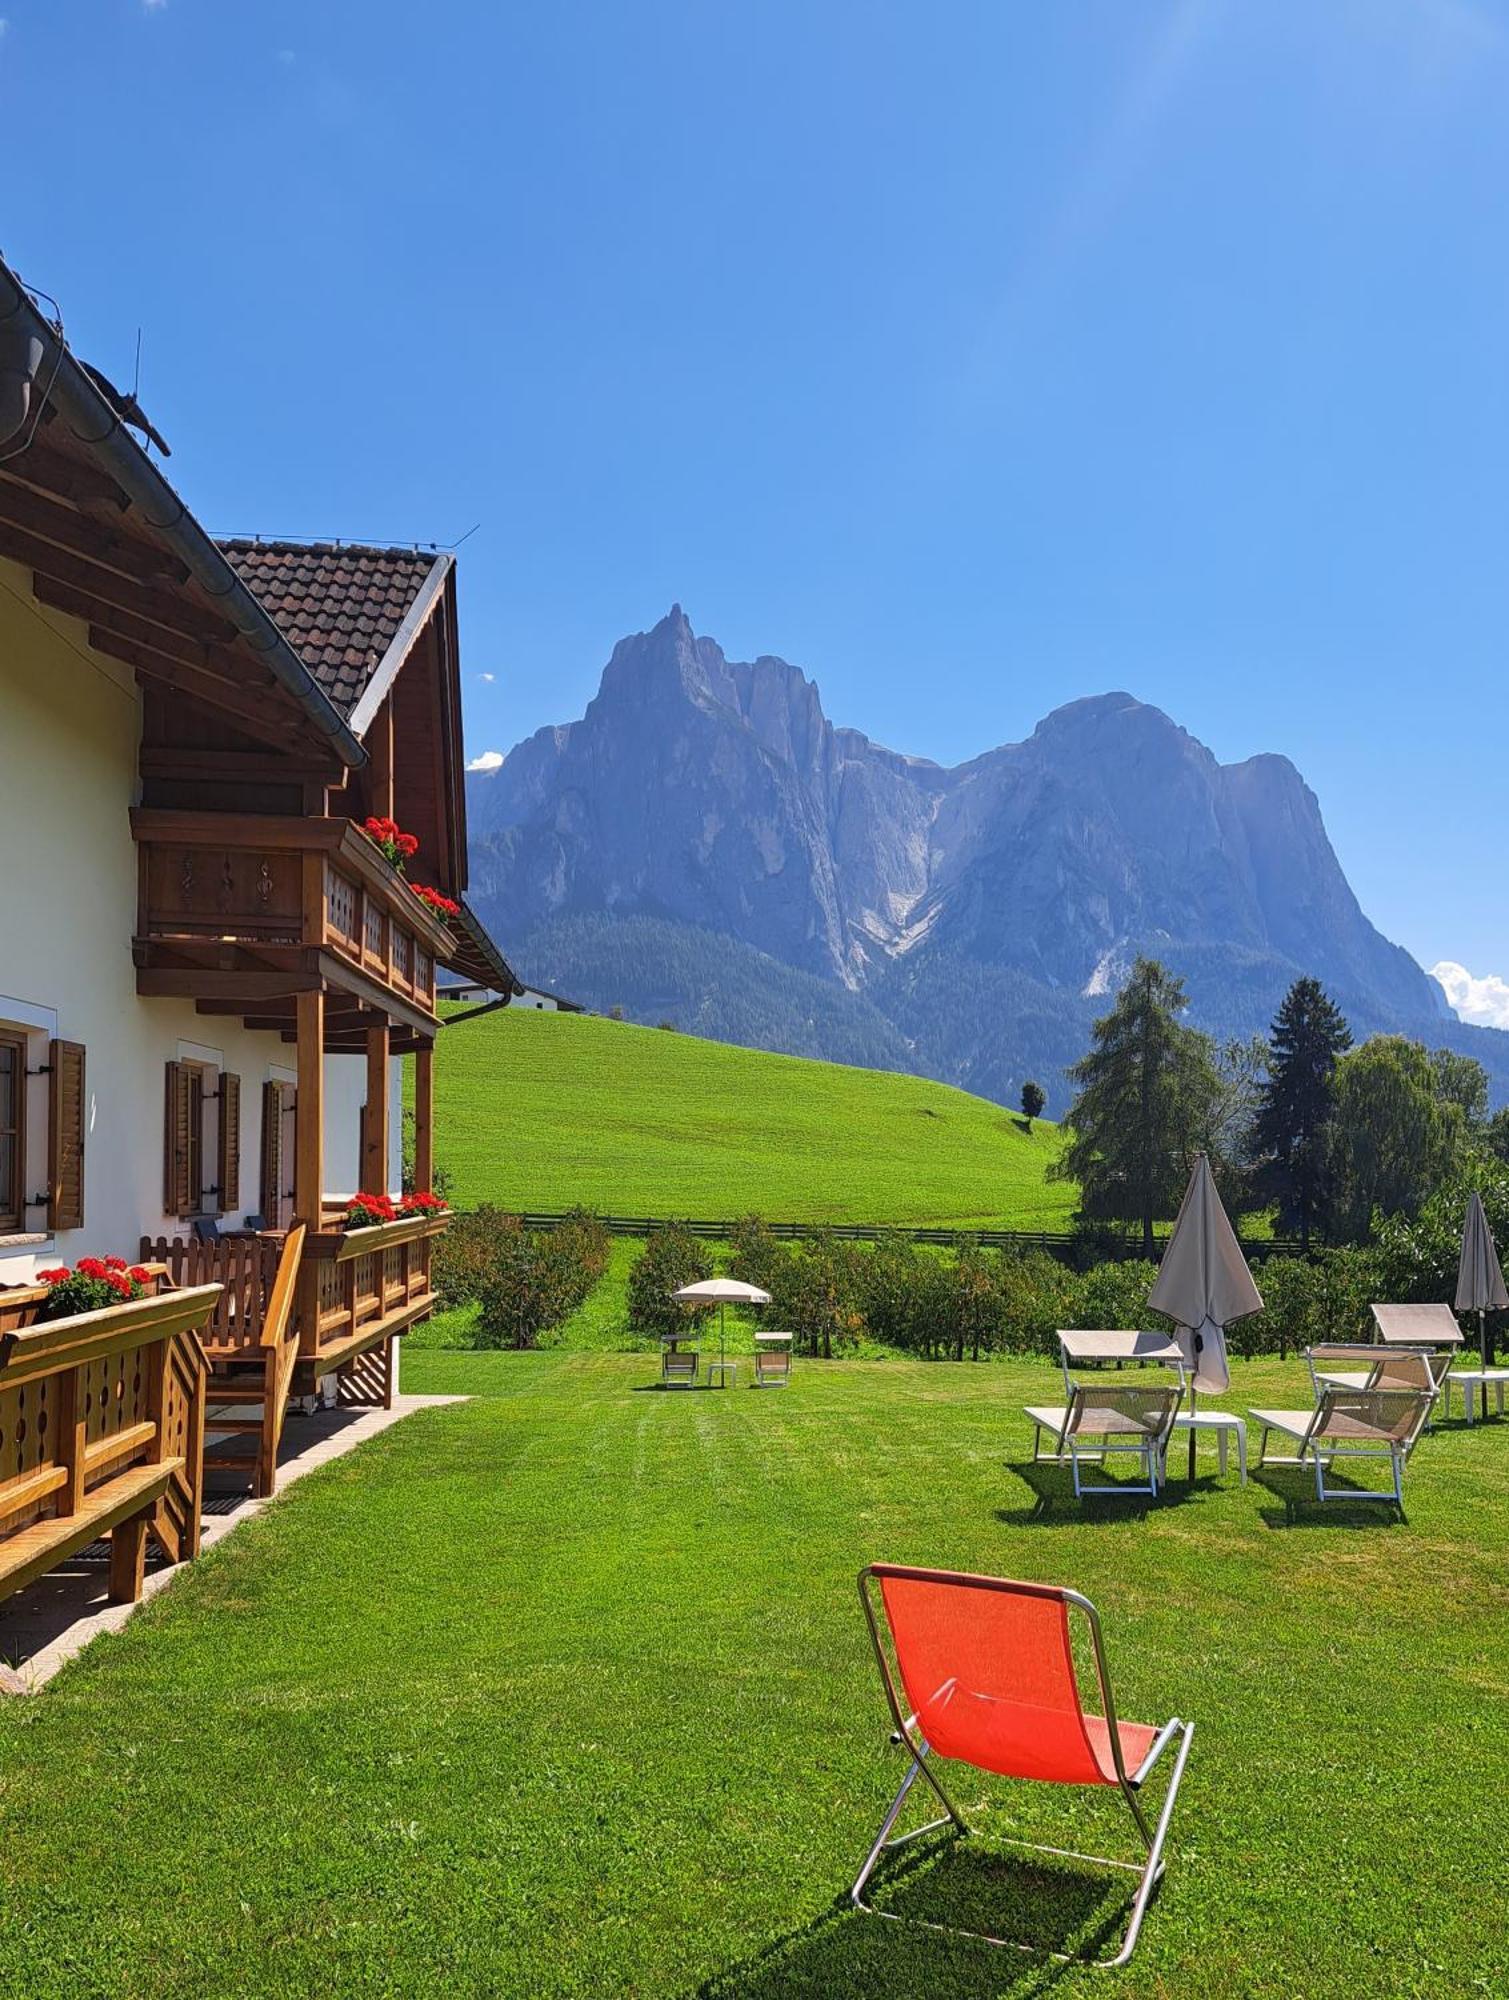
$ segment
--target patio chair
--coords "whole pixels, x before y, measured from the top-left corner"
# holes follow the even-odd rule
[[[1308,1457],[1314,1468],[1318,1501],[1390,1501],[1402,1510],[1403,1467],[1427,1420],[1435,1398],[1435,1389],[1400,1387],[1359,1389],[1327,1384],[1312,1411],[1250,1409],[1249,1418],[1260,1426],[1259,1462],[1302,1466]],[[1386,1459],[1392,1474],[1392,1491],[1326,1487],[1326,1473],[1336,1460]],[[1292,1455],[1266,1459],[1270,1431],[1292,1439],[1297,1448]]]
[[[1069,1463],[1076,1496],[1157,1494],[1164,1477],[1163,1460],[1182,1397],[1181,1383],[1151,1385],[1096,1382],[1072,1387],[1068,1406],[1028,1406],[1025,1413],[1034,1425],[1033,1463]],[[1107,1456],[1116,1452],[1133,1454],[1140,1460],[1144,1483],[1119,1482],[1088,1486],[1081,1477],[1082,1461],[1104,1465]],[[1048,1452],[1041,1449],[1045,1434],[1053,1441]]]
[[[663,1386],[695,1387],[699,1361],[698,1348],[685,1345],[686,1335],[680,1335],[673,1338],[663,1338],[661,1380]]]
[[[970,1831],[928,1760],[934,1754],[1006,1778],[1119,1789],[1146,1850],[1145,1861],[1131,1862],[1011,1840],[1028,1851],[1124,1870],[1139,1878],[1125,1934],[1114,1957],[1085,1960],[1084,1954],[1051,1950],[1053,1959],[1119,1968],[1131,1958],[1150,1897],[1165,1871],[1164,1844],[1193,1736],[1193,1725],[1175,1717],[1159,1727],[1117,1721],[1098,1616],[1091,1602],[1073,1589],[877,1563],[860,1572],[859,1590],[898,1742],[910,1753],[910,1765],[850,1894],[854,1905],[864,1913],[910,1921],[865,1901],[866,1888],[882,1853],[951,1824],[961,1835]],[[1087,1713],[1082,1702],[1071,1644],[1070,1609],[1087,1620],[1102,1713]],[[936,1795],[946,1815],[893,1839],[893,1830],[919,1774]],[[1178,1749],[1157,1823],[1152,1826],[1139,1794],[1156,1764],[1177,1737]],[[1043,1946],[925,1922],[925,1928],[1037,1953]]]
[[[753,1380],[756,1387],[788,1386],[791,1378],[793,1337],[790,1333],[760,1332],[755,1335],[754,1372]]]

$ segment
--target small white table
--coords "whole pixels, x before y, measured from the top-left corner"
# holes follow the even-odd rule
[[[1484,1390],[1492,1390],[1495,1400],[1496,1414],[1501,1417],[1505,1414],[1505,1390],[1509,1380],[1509,1369],[1499,1368],[1484,1369],[1480,1366],[1473,1369],[1450,1370],[1444,1378],[1443,1387],[1446,1418],[1450,1419],[1452,1390],[1457,1387],[1462,1391],[1465,1419],[1470,1424],[1475,1421]]]
[[[1240,1480],[1244,1486],[1247,1481],[1247,1460],[1246,1427],[1244,1420],[1232,1414],[1215,1411],[1182,1412],[1174,1418],[1174,1430],[1198,1435],[1202,1433],[1214,1434],[1217,1446],[1219,1473],[1223,1478],[1227,1470],[1229,1443],[1234,1436],[1236,1442]]]
[[[719,1387],[727,1388],[731,1381],[736,1383],[737,1363],[734,1359],[713,1359],[707,1360],[705,1371],[706,1380],[709,1387],[713,1387],[713,1376],[717,1374]]]

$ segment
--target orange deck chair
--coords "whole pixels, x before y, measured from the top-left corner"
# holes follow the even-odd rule
[[[865,1901],[866,1886],[884,1851],[951,1824],[962,1834],[969,1831],[928,1760],[932,1755],[961,1761],[1003,1777],[1120,1788],[1146,1850],[1145,1862],[1129,1862],[1039,1846],[1032,1851],[1123,1869],[1140,1877],[1126,1931],[1116,1956],[1089,1962],[1116,1968],[1131,1958],[1149,1899],[1164,1871],[1164,1842],[1193,1736],[1193,1725],[1175,1717],[1159,1728],[1116,1720],[1098,1616],[1089,1600],[1071,1589],[944,1571],[875,1563],[859,1573],[860,1594],[897,1735],[893,1739],[908,1749],[912,1761],[851,1892],[859,1910],[906,1921]],[[1103,1714],[1085,1713],[1071,1649],[1070,1608],[1087,1619]],[[920,1774],[938,1797],[947,1815],[900,1837],[891,1837],[910,1790]],[[1138,1797],[1147,1778],[1175,1737],[1180,1743],[1155,1829]],[[1036,1952],[1043,1948],[985,1935],[984,1941]],[[1047,1955],[1070,1962],[1079,1955],[1053,1951]]]

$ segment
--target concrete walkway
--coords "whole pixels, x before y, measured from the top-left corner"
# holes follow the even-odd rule
[[[93,1544],[0,1606],[0,1662],[0,1692],[34,1693],[100,1633],[119,1630],[139,1606],[107,1603],[108,1542]],[[202,1550],[213,1548],[244,1521],[276,1504],[297,1479],[337,1458],[421,1409],[465,1401],[464,1396],[398,1394],[391,1410],[331,1408],[307,1415],[290,1406],[279,1455],[278,1494],[271,1499],[250,1498],[247,1473],[234,1461],[207,1462]],[[142,1601],[148,1601],[192,1565],[167,1565],[159,1554],[150,1557]]]

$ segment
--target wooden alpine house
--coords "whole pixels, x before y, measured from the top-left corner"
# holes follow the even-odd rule
[[[511,995],[521,989],[466,902],[466,847],[455,557],[446,551],[210,538],[163,475],[167,449],[137,405],[76,356],[58,319],[0,263],[0,817],[11,862],[0,890],[0,1303],[32,1297],[45,1270],[113,1251],[161,1268],[159,1283],[203,1302],[191,1334],[203,1356],[206,1451],[246,1461],[256,1491],[270,1492],[291,1397],[392,1402],[396,1339],[433,1309],[430,1250],[445,1217],[413,1202],[433,1187],[437,967]],[[48,1515],[33,1488],[19,1510],[0,1455],[0,1540]],[[156,1472],[142,1483],[159,1518],[183,1480]],[[402,1146],[402,1064],[412,1065],[413,1135]],[[82,1473],[70,1463],[62,1483],[82,1503]]]

